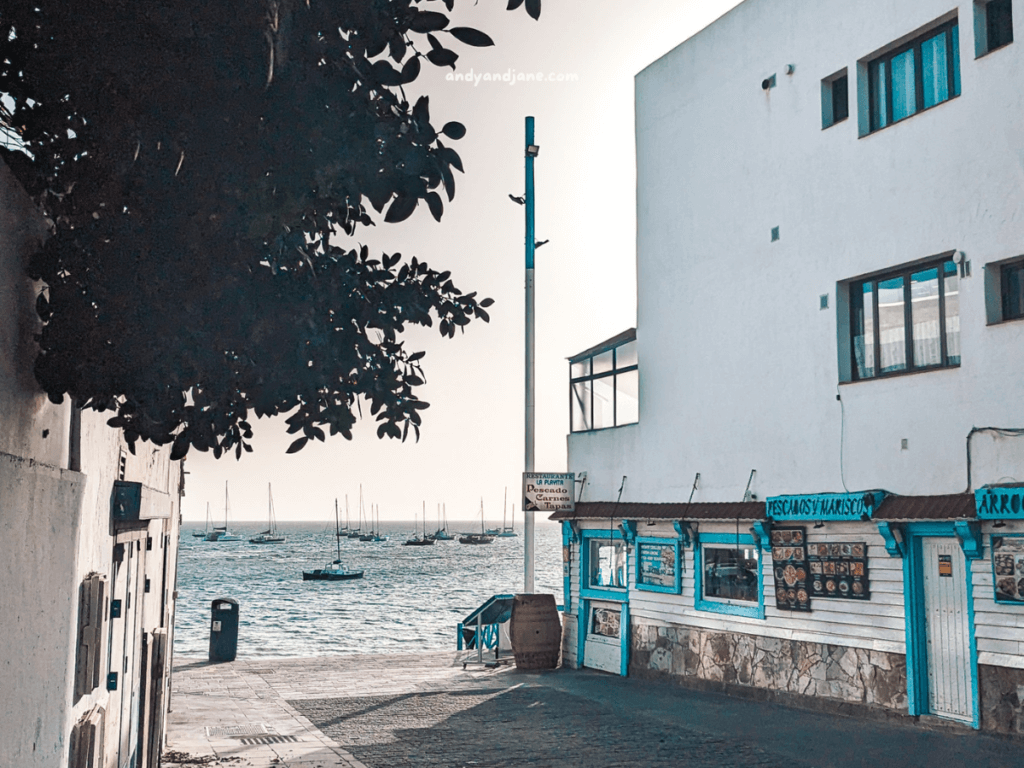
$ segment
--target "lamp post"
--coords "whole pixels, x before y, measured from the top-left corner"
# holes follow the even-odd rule
[[[535,472],[534,430],[535,426],[535,374],[534,365],[535,343],[534,261],[536,243],[535,232],[534,162],[540,149],[534,142],[534,117],[526,116],[525,122],[525,347],[525,472]],[[527,508],[524,502],[524,593],[535,592],[535,546],[534,511]]]

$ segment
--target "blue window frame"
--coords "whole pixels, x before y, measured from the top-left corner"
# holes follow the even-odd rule
[[[704,533],[698,535],[694,553],[695,599],[695,608],[699,610],[764,619],[765,615],[764,605],[763,572],[758,548],[750,535]]]
[[[681,570],[680,543],[678,539],[651,537],[637,537],[635,541],[634,560],[634,573],[636,589],[641,590],[677,594],[681,593]]]
[[[628,579],[626,541],[620,531],[602,530],[586,530],[581,532],[580,587],[581,597],[619,601],[626,601],[628,592]]]

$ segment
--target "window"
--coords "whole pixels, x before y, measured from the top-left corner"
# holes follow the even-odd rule
[[[631,330],[607,342],[570,359],[570,394],[571,432],[581,432],[637,423],[639,416],[639,376],[635,330]]]
[[[848,79],[847,70],[844,69],[822,81],[822,128],[824,129],[847,119],[849,115],[848,94]]]
[[[918,38],[868,62],[869,109],[870,131],[875,131],[959,95],[960,88],[958,23],[954,19]]]
[[[607,589],[627,589],[626,557],[625,541],[613,539],[602,539],[590,538],[588,542],[588,559],[587,584],[588,588]]]
[[[976,56],[980,57],[991,51],[998,49],[1013,42],[1013,37],[1011,0],[975,0],[975,26]]]
[[[1024,318],[1024,260],[1013,263],[1003,265],[1000,269],[1002,320],[1007,320]]]
[[[958,269],[951,257],[940,261],[887,273],[850,284],[850,340],[853,380],[859,380],[906,372],[960,365]]]
[[[695,555],[696,566],[696,608],[700,610],[764,618],[764,610],[761,565],[758,549],[750,535],[728,534],[700,534]]]

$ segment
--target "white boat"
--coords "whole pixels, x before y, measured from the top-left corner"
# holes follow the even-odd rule
[[[515,517],[514,508],[514,504],[512,505],[513,525],[508,527],[506,524],[505,507],[503,503],[503,525],[499,532],[494,533],[496,536],[505,538],[508,537],[517,537],[518,535],[514,529],[514,521]],[[505,492],[505,499],[507,502],[507,486]]]
[[[276,523],[270,483],[268,481],[268,504],[269,510],[268,514],[269,518],[268,529],[259,533],[250,539],[250,543],[259,544],[278,543],[282,543],[286,541],[284,536],[279,535],[276,528]]]
[[[225,486],[225,525],[212,528],[209,533],[205,536],[204,541],[213,542],[219,542],[242,541],[241,537],[231,534],[228,529],[229,502],[227,480]]]
[[[438,541],[448,541],[455,540],[455,537],[448,532],[447,527],[446,514],[444,517],[444,521],[442,525],[442,507],[439,503],[438,508],[438,512],[439,526],[432,538]]]

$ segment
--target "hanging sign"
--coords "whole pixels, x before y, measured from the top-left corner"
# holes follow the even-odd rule
[[[951,555],[946,555],[940,554],[938,557],[938,575],[941,577],[952,577],[953,573],[952,563],[952,559]]]
[[[527,511],[575,511],[575,473],[523,473],[523,509]]]
[[[636,543],[637,580],[637,589],[649,589],[655,591],[677,592],[680,585],[680,563],[678,541],[659,540],[651,538],[637,538]]]
[[[1024,535],[991,536],[991,545],[995,598],[996,603],[1024,604]]]
[[[766,501],[766,512],[768,517],[777,520],[869,520],[884,497],[884,491],[870,491],[862,493],[832,493],[770,497]]]
[[[983,488],[975,491],[975,501],[978,519],[1024,519],[1024,487],[1004,487],[1000,488]]]

